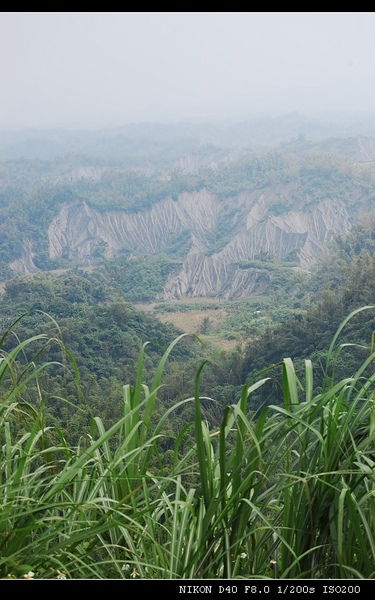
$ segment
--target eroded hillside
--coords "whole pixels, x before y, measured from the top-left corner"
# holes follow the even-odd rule
[[[108,258],[127,252],[130,260],[132,255],[163,253],[180,237],[189,238],[189,251],[176,262],[176,269],[169,277],[160,293],[161,298],[173,298],[211,295],[226,298],[246,296],[264,291],[267,284],[263,271],[257,264],[257,260],[277,259],[290,264],[291,268],[308,270],[318,257],[333,234],[345,234],[351,229],[351,222],[344,202],[337,198],[325,198],[316,203],[309,203],[309,198],[302,195],[294,208],[280,214],[280,198],[284,206],[290,204],[290,198],[299,196],[298,184],[294,183],[239,194],[234,198],[224,200],[204,189],[198,192],[180,194],[175,201],[170,196],[153,205],[150,209],[132,213],[120,210],[103,212],[96,210],[83,201],[64,205],[48,227],[49,251],[51,259],[67,256],[88,264],[99,250]],[[31,243],[25,245],[24,256],[11,266],[16,272],[34,271]]]
[[[138,139],[109,136],[103,146],[96,137],[90,156],[72,154],[52,160],[10,160],[4,163],[0,179],[1,199],[0,240],[0,276],[4,281],[18,274],[61,269],[107,267],[122,262],[118,278],[128,283],[121,288],[132,301],[149,301],[208,296],[229,299],[272,292],[276,283],[279,287],[296,274],[310,271],[334,236],[347,234],[361,215],[372,210],[375,204],[374,137],[357,134],[349,138],[307,139],[304,133],[284,140],[278,149],[255,151],[250,144],[226,142],[217,147],[207,139],[154,139],[151,135],[145,143],[140,130]],[[160,271],[145,295],[140,288],[148,283],[155,263]],[[133,280],[137,275],[142,285]],[[135,294],[128,291],[138,286]]]

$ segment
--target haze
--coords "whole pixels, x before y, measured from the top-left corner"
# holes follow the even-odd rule
[[[343,112],[375,113],[375,12],[121,12],[2,12],[0,16],[1,89],[0,94],[0,129],[7,130],[35,127],[99,128],[143,121],[175,122],[181,120],[241,119],[262,114],[277,114],[296,111],[306,115]]]

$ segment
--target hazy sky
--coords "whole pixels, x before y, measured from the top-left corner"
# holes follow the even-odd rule
[[[88,12],[1,12],[0,17],[0,129],[65,126],[94,128],[143,121],[174,121],[195,118],[243,118],[261,114],[297,111],[302,114],[315,114],[325,110],[375,112],[375,12]]]

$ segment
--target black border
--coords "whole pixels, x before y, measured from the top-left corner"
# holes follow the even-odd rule
[[[194,580],[186,579],[172,580],[164,579],[152,580],[130,579],[107,579],[53,580],[49,579],[41,580],[33,579],[31,586],[37,587],[42,586],[48,590],[51,586],[58,587],[59,592],[70,586],[77,584],[86,589],[91,586],[94,592],[100,592],[100,587],[104,589],[114,582],[125,587],[127,591],[153,594],[164,593],[172,594],[176,598],[189,598],[193,596],[218,597],[224,599],[260,597],[260,600],[270,598],[281,598],[282,596],[299,597],[322,595],[326,598],[333,597],[347,597],[358,598],[375,591],[375,579],[346,579],[324,580],[302,579],[268,579]],[[20,585],[25,586],[24,580],[18,579],[2,579],[0,583],[0,590],[5,588],[14,592],[18,589]],[[20,594],[26,590],[23,586]]]

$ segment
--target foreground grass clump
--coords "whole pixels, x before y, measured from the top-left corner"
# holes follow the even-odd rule
[[[58,343],[76,375],[79,394],[78,372],[74,360],[58,340],[41,335],[16,344],[11,351],[0,353],[0,466],[1,470],[0,551],[0,576],[20,578],[279,578],[373,578],[375,561],[375,418],[374,377],[370,370],[375,354],[372,350],[357,372],[340,381],[329,381],[318,394],[314,391],[313,364],[307,360],[303,382],[296,375],[292,359],[286,358],[280,364],[282,403],[266,406],[253,418],[247,410],[249,397],[269,380],[266,369],[255,383],[245,385],[238,402],[224,409],[220,429],[213,429],[202,419],[199,381],[204,364],[198,371],[192,396],[179,402],[159,419],[155,409],[165,364],[182,335],[166,351],[149,386],[142,383],[142,368],[146,347],[140,349],[135,386],[123,385],[123,417],[107,430],[99,416],[92,421],[91,432],[83,435],[77,447],[70,447],[59,428],[45,426],[46,401],[40,383],[43,370],[54,366],[42,361],[44,347]],[[166,462],[162,452],[167,420],[184,403],[194,404],[194,422],[185,426],[174,441],[172,457]],[[327,363],[342,350],[337,343],[340,332],[357,310],[342,323],[328,351]],[[32,385],[37,392],[38,402],[25,402],[25,392]]]

